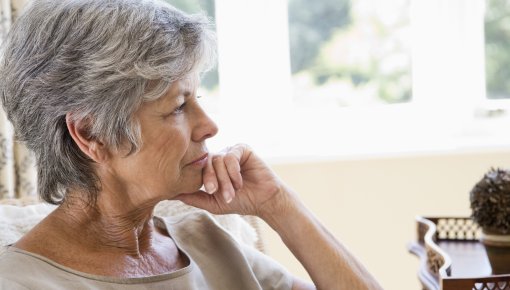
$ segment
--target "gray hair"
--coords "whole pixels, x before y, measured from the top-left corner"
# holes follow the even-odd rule
[[[53,204],[61,204],[70,189],[86,192],[89,201],[94,202],[102,186],[94,169],[94,162],[79,149],[68,132],[66,122],[66,113],[71,113],[73,121],[90,120],[89,137],[96,138],[116,150],[126,143],[131,147],[130,154],[137,151],[141,145],[141,135],[139,123],[134,117],[134,113],[144,101],[154,100],[162,96],[175,81],[209,69],[215,60],[215,38],[208,21],[203,15],[188,15],[163,2],[147,0],[34,0],[12,27],[3,46],[3,55],[0,61],[0,97],[9,120],[13,123],[17,139],[23,142],[35,154],[38,170],[38,191],[42,199]]]

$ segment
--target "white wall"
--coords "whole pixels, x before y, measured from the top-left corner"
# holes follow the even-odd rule
[[[419,265],[418,259],[407,252],[406,244],[415,238],[415,227],[414,216],[419,215],[428,215],[469,216],[469,192],[472,187],[491,166],[510,167],[510,150],[495,152],[465,153],[356,160],[341,160],[315,163],[273,164],[273,169],[293,188],[297,191],[308,206],[317,216],[365,265],[375,276],[385,289],[396,290],[421,289],[416,275]],[[306,273],[284,246],[277,235],[266,226],[264,234],[269,254],[299,276],[307,277]]]

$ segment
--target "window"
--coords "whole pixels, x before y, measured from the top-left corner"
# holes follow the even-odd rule
[[[210,141],[211,149],[216,150],[228,144],[245,142],[253,146],[261,156],[268,158],[330,158],[334,156],[365,156],[410,153],[497,148],[510,145],[510,134],[505,134],[510,123],[508,113],[508,92],[495,94],[489,63],[502,64],[505,53],[494,58],[487,46],[492,46],[492,39],[503,44],[508,37],[492,37],[486,32],[491,23],[485,13],[485,0],[289,0],[285,1],[263,0],[215,0],[221,97],[212,116],[221,129],[219,135]],[[507,33],[505,20],[497,25],[499,33]],[[508,69],[509,65],[500,65],[500,70]],[[498,7],[497,11],[510,11]]]
[[[510,1],[506,0],[486,0],[485,27],[485,41],[487,96],[490,99],[510,99],[510,54],[509,50],[510,44]]]
[[[409,12],[409,0],[323,0],[319,1],[299,0],[289,0],[289,26],[292,78],[294,98],[299,103],[308,106],[320,98],[323,105],[344,106],[401,103],[411,100],[411,42]]]

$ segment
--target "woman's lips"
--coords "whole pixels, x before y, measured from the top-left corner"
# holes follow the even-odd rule
[[[193,161],[188,164],[189,165],[198,166],[202,167],[206,165],[207,163],[207,161],[208,153],[205,153],[205,154]]]

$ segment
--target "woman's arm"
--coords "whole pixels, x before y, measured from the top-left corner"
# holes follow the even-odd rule
[[[316,218],[291,192],[285,194],[290,195],[292,204],[284,211],[273,213],[267,216],[261,216],[280,236],[285,244],[305,268],[315,284],[317,289],[382,289],[373,277],[363,266]],[[297,289],[311,289],[309,288],[294,288]]]
[[[284,185],[265,163],[246,145],[237,145],[225,150],[220,154],[210,156],[208,165],[203,172],[203,182],[208,193],[201,191],[190,194],[182,194],[176,198],[190,205],[204,209],[216,214],[234,213],[259,216],[279,234],[283,241],[305,268],[312,279],[317,289],[348,289],[352,290],[363,289],[382,289],[369,272],[349,252],[315,217],[302,203],[294,192]],[[295,279],[293,290],[315,289],[312,285]]]

